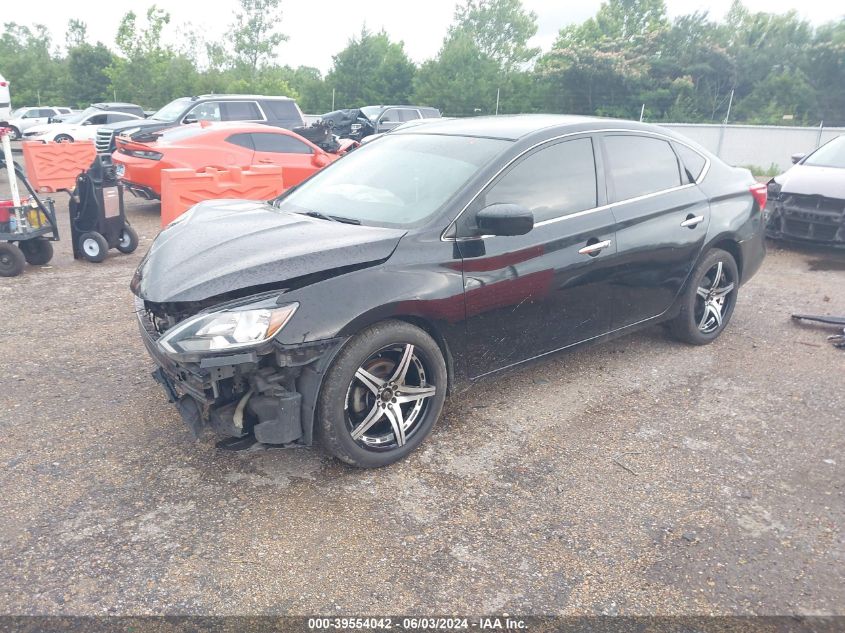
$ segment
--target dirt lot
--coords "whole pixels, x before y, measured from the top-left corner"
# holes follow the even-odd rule
[[[142,239],[139,251],[128,257],[114,253],[101,266],[72,261],[64,199],[60,197],[64,234],[52,264],[0,282],[0,342],[3,355],[0,410],[0,612],[26,614],[298,614],[321,613],[724,614],[845,613],[845,488],[845,355],[823,340],[827,331],[793,324],[790,311],[845,314],[845,256],[815,251],[772,248],[763,269],[742,291],[732,325],[714,345],[694,349],[667,340],[660,328],[593,348],[565,354],[484,383],[447,403],[444,419],[421,450],[396,466],[369,472],[350,469],[311,449],[220,453],[211,442],[196,443],[149,374],[152,367],[137,335],[127,282],[158,228],[158,207],[134,203],[129,214]]]

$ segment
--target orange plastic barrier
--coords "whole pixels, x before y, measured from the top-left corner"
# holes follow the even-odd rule
[[[22,142],[23,153],[27,178],[36,190],[40,192],[54,192],[61,188],[74,189],[77,175],[89,168],[96,155],[96,150],[92,141],[83,141],[64,143],[51,142],[47,143],[35,142]]]
[[[161,225],[163,228],[195,204],[204,200],[230,198],[258,200],[268,200],[282,193],[285,189],[282,167],[273,165],[259,165],[246,168],[230,167],[224,170],[208,167],[198,171],[190,169],[162,169],[161,192]]]

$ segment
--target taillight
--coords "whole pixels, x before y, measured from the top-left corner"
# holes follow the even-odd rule
[[[124,150],[127,154],[131,156],[153,160],[160,160],[163,156],[163,154],[154,151],[144,150],[130,150],[124,148]]]
[[[750,187],[750,191],[752,195],[758,204],[759,208],[762,213],[766,205],[767,201],[767,185],[763,183],[758,183]]]

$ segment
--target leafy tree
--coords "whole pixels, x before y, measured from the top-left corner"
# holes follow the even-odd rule
[[[234,46],[234,65],[239,69],[248,73],[250,79],[255,78],[257,73],[275,57],[276,50],[281,43],[288,40],[288,36],[277,31],[281,20],[281,0],[239,0],[240,11],[236,13],[229,35]]]
[[[12,22],[6,22],[0,40],[0,67],[11,86],[11,92],[14,105],[46,105],[59,104],[63,97],[59,85],[58,78],[61,74],[61,63],[53,57],[48,47],[51,40],[49,30],[43,25],[25,26]]]
[[[459,4],[456,9],[454,23],[449,32],[449,37],[462,33],[473,39],[477,47],[483,54],[497,62],[502,70],[511,70],[535,57],[540,49],[527,47],[527,42],[537,33],[537,15],[532,11],[526,12],[520,0],[465,0],[464,4]]]
[[[425,62],[419,70],[415,82],[415,102],[438,107],[446,116],[471,116],[475,114],[494,114],[499,66],[496,61],[481,51],[470,34],[465,32],[455,32],[444,44],[436,59]]]
[[[168,13],[152,5],[147,11],[145,24],[140,24],[134,11],[127,12],[121,20],[116,39],[117,46],[122,55],[116,56],[105,72],[110,79],[112,91],[118,99],[138,103],[146,107],[159,107],[176,97],[193,93],[198,81],[196,63],[187,52],[174,52],[173,48],[162,43],[162,33],[171,20]]]
[[[374,34],[363,27],[359,35],[350,39],[346,47],[333,57],[334,65],[327,77],[327,84],[336,90],[336,107],[357,107],[370,104],[403,104],[409,101],[412,90],[415,67],[406,54],[403,42],[392,42],[384,31]]]

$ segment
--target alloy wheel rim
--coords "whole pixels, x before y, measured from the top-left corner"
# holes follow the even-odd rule
[[[723,263],[719,261],[710,268],[700,281],[696,291],[695,316],[698,329],[702,334],[712,334],[723,327],[724,319],[730,308],[733,298],[735,287],[735,281],[731,279]]]
[[[367,358],[355,373],[347,391],[344,408],[347,429],[357,445],[371,451],[386,451],[401,448],[419,431],[437,387],[427,382],[428,363],[422,350],[411,344],[395,344],[381,349]]]
[[[87,255],[94,257],[98,255],[100,251],[99,246],[95,240],[91,238],[87,238],[83,243],[83,249]]]
[[[128,247],[131,241],[130,234],[125,231],[120,234],[119,245],[122,247]]]

